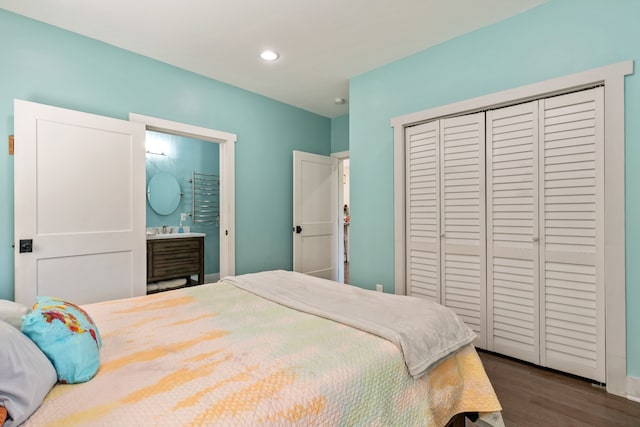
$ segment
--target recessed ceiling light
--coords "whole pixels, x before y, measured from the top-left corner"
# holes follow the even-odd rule
[[[266,51],[261,52],[260,56],[263,60],[268,61],[274,61],[278,59],[279,58],[279,54],[273,51],[269,50],[264,50]]]

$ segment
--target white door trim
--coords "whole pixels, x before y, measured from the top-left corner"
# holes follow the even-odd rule
[[[129,121],[145,124],[147,130],[161,132],[220,144],[220,277],[235,275],[235,170],[234,145],[237,140],[237,135],[216,130],[133,113],[129,113]]]
[[[605,273],[606,325],[606,370],[607,392],[627,397],[626,348],[626,304],[625,251],[624,146],[625,141],[624,112],[624,77],[633,73],[634,63],[630,60],[540,82],[393,118],[390,125],[394,128],[394,214],[395,293],[406,293],[405,272],[405,243],[404,196],[405,192],[404,137],[406,127],[439,118],[470,113],[564,93],[601,84],[605,85],[605,144],[606,148],[605,165]]]

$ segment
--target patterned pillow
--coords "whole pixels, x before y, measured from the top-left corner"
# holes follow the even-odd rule
[[[56,370],[59,382],[64,383],[76,383],[88,381],[95,375],[99,368],[99,350],[102,344],[98,329],[93,320],[85,311],[76,305],[59,299],[39,296],[31,312],[23,317],[22,332],[34,341],[52,362]]]

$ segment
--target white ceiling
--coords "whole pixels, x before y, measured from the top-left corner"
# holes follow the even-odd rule
[[[222,0],[0,0],[1,8],[93,38],[331,118],[348,113],[348,105],[334,105],[334,97],[348,98],[348,79],[463,34],[494,23],[544,3],[549,0]],[[280,52],[281,57],[276,63],[266,63],[258,58],[260,51],[267,48]]]

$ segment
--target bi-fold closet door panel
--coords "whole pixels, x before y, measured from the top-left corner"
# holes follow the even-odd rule
[[[478,336],[474,343],[477,347],[486,348],[486,251],[485,246],[486,234],[485,183],[485,112],[440,120],[441,149],[440,154],[440,184],[441,258],[442,290],[441,303],[455,311]]]
[[[540,195],[541,251],[540,255],[541,297],[540,311],[541,321],[541,365],[604,382],[605,374],[604,235],[604,110],[603,105],[604,87],[540,100]]]
[[[538,100],[528,103],[487,111],[487,118],[487,284],[487,297],[488,349],[534,363],[539,363],[539,254],[538,187]]]
[[[406,128],[406,171],[405,196],[406,230],[406,267],[408,288],[406,294],[432,300],[439,303],[441,299],[440,282],[441,278],[440,269],[440,174],[439,156],[440,150],[439,121]]]
[[[406,263],[408,294],[431,299],[452,309],[479,335],[475,343],[479,347],[486,347],[486,316],[485,187],[485,129],[484,112],[460,117],[439,120],[408,128],[406,132],[406,228],[407,232]]]

